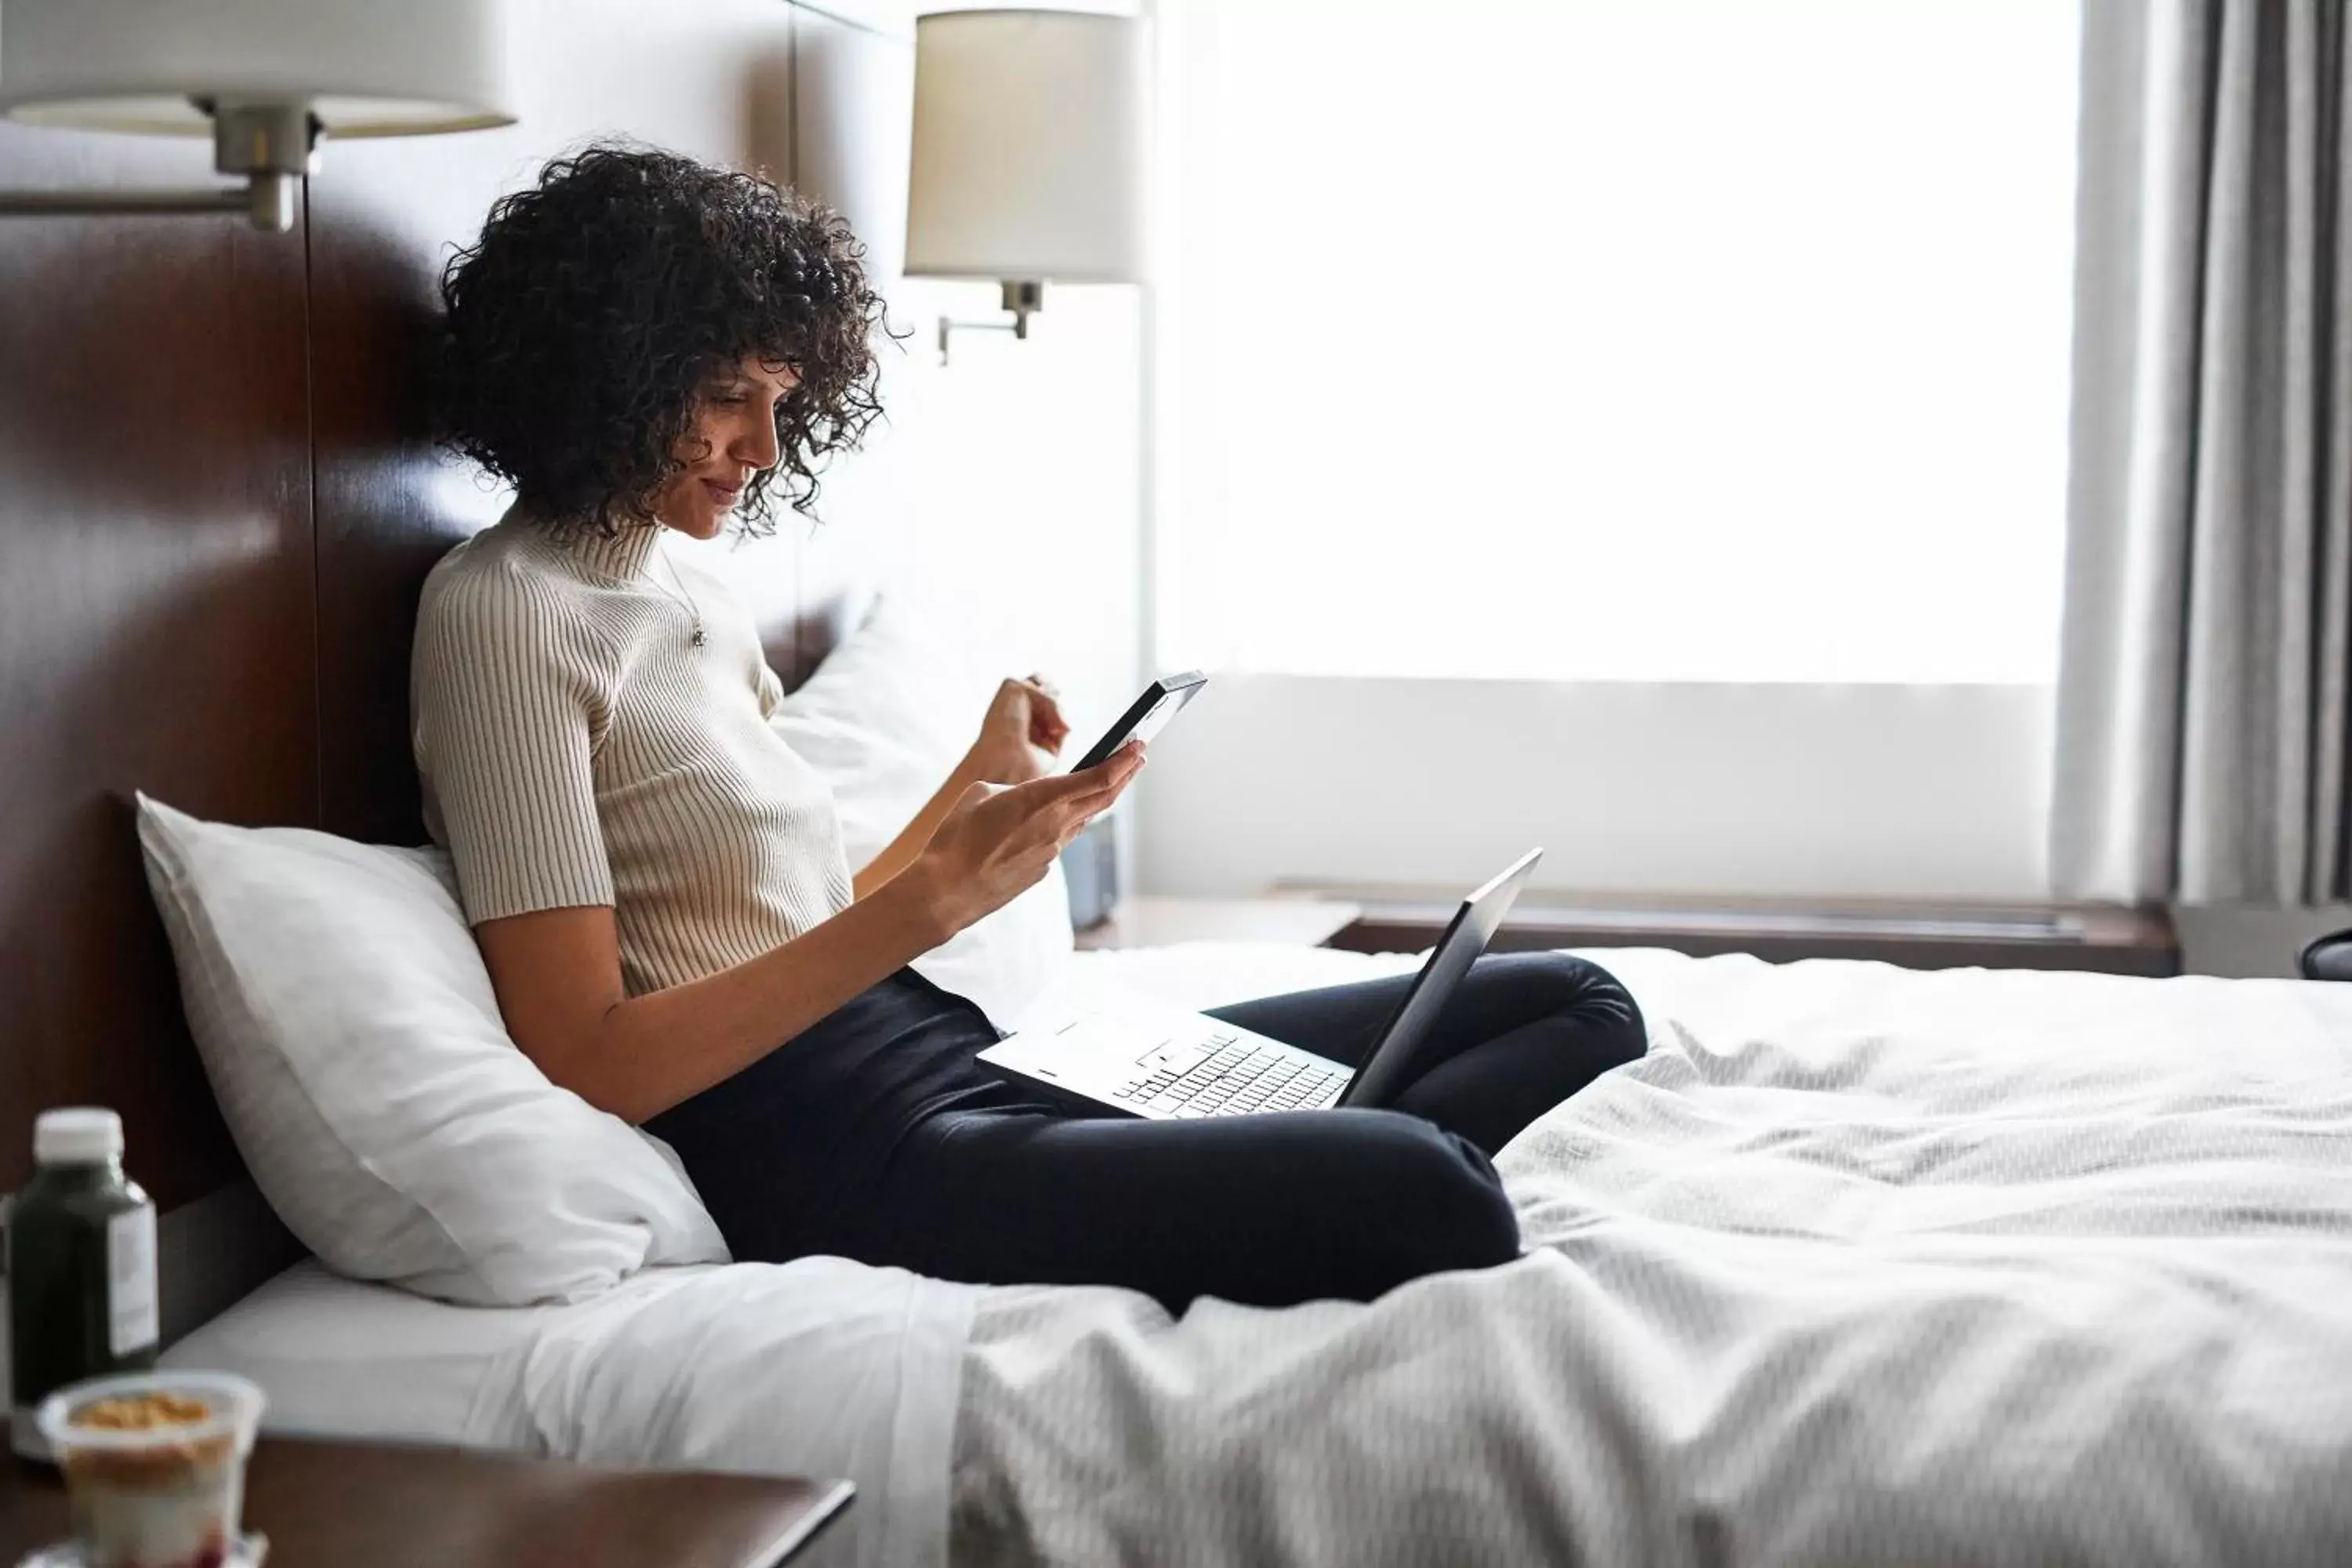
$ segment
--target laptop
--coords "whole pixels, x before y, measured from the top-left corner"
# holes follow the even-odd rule
[[[1207,1016],[1137,1000],[1080,1007],[1046,1018],[977,1053],[977,1058],[1007,1078],[1099,1110],[1151,1120],[1179,1120],[1286,1110],[1388,1105],[1415,1076],[1416,1054],[1475,958],[1481,954],[1543,853],[1530,850],[1465,899],[1357,1068]]]

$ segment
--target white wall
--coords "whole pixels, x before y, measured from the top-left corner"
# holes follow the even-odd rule
[[[886,350],[881,386],[887,416],[862,450],[828,471],[818,508],[837,544],[872,552],[883,577],[953,620],[958,641],[1001,674],[1048,673],[1063,689],[1081,746],[1124,708],[1139,687],[1139,306],[1134,289],[1052,287],[1026,342],[1003,332],[956,332],[949,364],[940,364],[935,334],[940,313],[977,321],[1003,321],[995,286],[908,279],[893,288],[892,321],[914,332],[900,348]]]
[[[1553,889],[2032,899],[2043,896],[2050,708],[2046,688],[1578,684],[1222,675],[1158,744],[1139,790],[1141,886],[1151,891],[1241,895],[1286,879],[1470,886],[1531,843],[1548,847],[1537,885]]]

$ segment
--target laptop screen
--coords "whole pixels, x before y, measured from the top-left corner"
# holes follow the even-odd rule
[[[1384,1106],[1412,1079],[1415,1051],[1453,996],[1465,974],[1486,946],[1544,851],[1536,847],[1466,897],[1398,1007],[1337,1103],[1341,1106]]]

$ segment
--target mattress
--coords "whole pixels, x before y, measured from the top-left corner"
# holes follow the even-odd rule
[[[236,1371],[257,1381],[269,1395],[265,1428],[278,1434],[495,1447],[519,1446],[506,1399],[541,1331],[562,1318],[567,1308],[485,1309],[451,1306],[389,1287],[345,1279],[311,1259],[293,1267],[173,1345],[163,1358],[165,1365]]]

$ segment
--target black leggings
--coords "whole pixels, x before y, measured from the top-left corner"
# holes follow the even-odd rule
[[[1102,1284],[1137,1288],[1179,1311],[1199,1294],[1269,1306],[1329,1297],[1366,1300],[1424,1273],[1493,1265],[1517,1256],[1517,1224],[1486,1157],[1542,1112],[1645,1048],[1640,1009],[1612,975],[1580,959],[1549,952],[1484,956],[1472,968],[1424,1048],[1427,1065],[1391,1109],[1269,1113],[1170,1122],[1073,1113],[998,1080],[971,1057],[999,1036],[974,1005],[903,970],[735,1076],[647,1124],[678,1152],[739,1261],[829,1253],[969,1282]],[[1213,1016],[1353,1065],[1410,981],[1400,975],[1213,1008]]]

